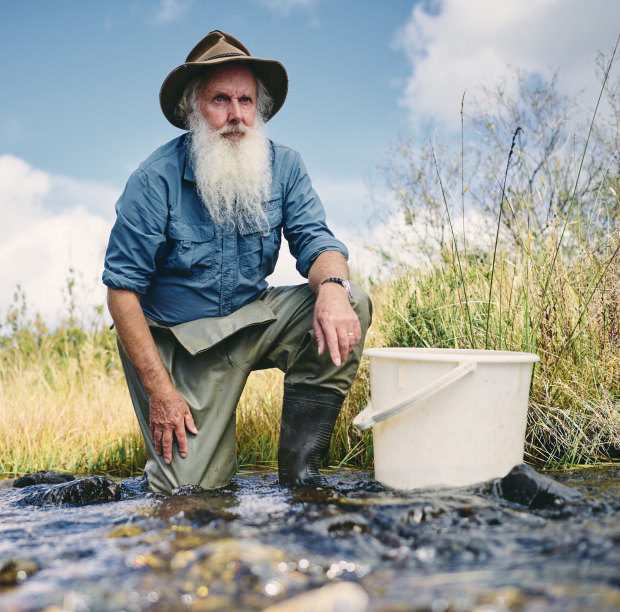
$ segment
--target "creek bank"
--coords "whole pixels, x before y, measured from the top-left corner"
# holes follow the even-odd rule
[[[533,612],[540,610],[607,612],[620,609],[620,550],[620,494],[617,481],[620,465],[604,468],[558,473],[551,479],[521,467],[506,477],[471,487],[404,492],[385,489],[365,472],[343,471],[327,473],[329,488],[312,490],[278,487],[276,474],[241,474],[227,487],[214,493],[186,488],[169,497],[148,493],[143,479],[128,479],[119,484],[121,494],[118,502],[83,506],[29,504],[24,501],[36,488],[0,490],[0,568],[5,568],[5,582],[0,587],[0,609],[23,612],[63,606],[78,610],[222,610],[308,610],[315,600],[362,611],[399,610],[446,612],[476,610]]]

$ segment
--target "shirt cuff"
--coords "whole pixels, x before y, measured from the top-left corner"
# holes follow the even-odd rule
[[[103,283],[108,287],[114,289],[129,290],[141,294],[145,294],[148,288],[149,284],[148,282],[129,279],[125,276],[117,274],[106,269],[102,276]]]

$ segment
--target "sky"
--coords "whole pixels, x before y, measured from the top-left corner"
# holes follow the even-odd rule
[[[400,134],[421,146],[432,132],[450,138],[459,128],[462,93],[493,82],[515,67],[546,76],[559,69],[559,88],[563,93],[580,96],[586,106],[593,107],[599,92],[594,70],[597,51],[610,53],[620,32],[620,2],[613,0],[239,0],[232,2],[205,0],[108,0],[99,3],[80,0],[0,0],[0,214],[0,325],[4,320],[18,284],[24,290],[31,313],[39,312],[52,324],[66,313],[66,280],[73,269],[82,317],[87,320],[95,305],[104,304],[104,291],[100,281],[107,238],[114,219],[114,205],[131,171],[157,147],[182,133],[167,122],[159,108],[158,91],[167,73],[183,62],[190,49],[213,28],[223,30],[240,39],[255,56],[280,60],[289,73],[289,93],[283,109],[267,124],[270,138],[299,150],[325,206],[329,225],[351,248],[351,264],[369,265],[367,244],[391,239],[384,226],[370,220],[374,206],[393,206],[376,170]],[[283,253],[272,283],[301,282],[287,253]]]

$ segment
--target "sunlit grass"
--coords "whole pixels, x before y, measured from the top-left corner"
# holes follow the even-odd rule
[[[507,196],[506,183],[515,141],[513,137],[498,204],[497,231],[492,249],[487,252],[456,239],[438,162],[433,153],[446,214],[443,230],[451,239],[430,267],[400,271],[395,277],[370,285],[375,315],[365,346],[396,346],[489,349],[534,352],[541,358],[533,368],[526,445],[526,460],[540,467],[555,468],[619,459],[620,455],[620,232],[617,221],[619,178],[608,159],[601,162],[609,169],[597,190],[614,196],[605,200],[605,223],[581,217],[577,187],[587,150],[573,164],[578,170],[567,210],[558,212],[548,226],[536,233],[530,214],[534,203],[514,189]],[[56,331],[50,333],[38,317],[28,319],[25,297],[19,288],[0,337],[0,478],[46,469],[122,476],[141,473],[146,457],[119,361],[114,333],[100,324],[83,327],[75,321],[73,293],[75,286],[71,270],[67,288],[69,300],[67,321]],[[237,410],[238,463],[241,468],[276,468],[283,374],[277,370],[252,373]],[[337,422],[327,463],[337,467],[372,467],[372,432],[358,432],[352,425],[353,417],[366,406],[370,395],[368,362],[364,359]],[[511,218],[511,237],[502,240],[500,216]],[[553,192],[563,190],[560,182]]]
[[[501,254],[496,263],[492,300],[488,303],[489,267],[482,255],[472,255],[462,268],[467,285],[467,309],[459,271],[449,253],[431,270],[409,270],[392,282],[375,285],[371,290],[376,313],[365,346],[414,346],[485,348],[536,352],[542,360],[534,368],[525,458],[536,466],[559,467],[616,459],[620,443],[620,322],[619,293],[620,263],[616,257],[600,276],[618,242],[612,242],[607,253],[584,253],[579,257],[559,257],[549,289],[550,299],[542,301],[541,276],[534,268],[545,269],[544,255],[540,261]],[[116,349],[114,332],[104,329],[88,332],[68,325],[53,333],[34,323],[21,324],[4,341],[0,354],[0,476],[11,477],[43,469],[122,476],[141,473],[146,458]],[[237,410],[238,463],[240,467],[276,469],[283,375],[277,369],[252,373]],[[327,464],[334,467],[372,468],[373,452],[371,431],[359,432],[351,421],[366,404],[370,395],[368,361],[363,359],[358,375],[338,419]]]
[[[575,255],[558,255],[553,273],[545,293],[546,276],[542,272],[548,269],[547,252],[510,255],[502,253],[495,264],[494,285],[489,301],[490,269],[483,257],[474,257],[465,265],[462,276],[449,253],[430,271],[411,271],[398,277],[386,295],[379,324],[385,346],[423,346],[445,348],[471,348],[533,352],[541,357],[533,369],[526,451],[526,456],[531,463],[546,467],[560,467],[618,458],[620,449],[620,274],[619,237],[615,237],[598,253],[583,251]]]
[[[76,351],[74,346],[67,352],[63,347],[70,334],[59,333],[44,336],[27,348],[18,344],[0,349],[0,432],[0,476],[8,477],[45,469],[71,473],[104,473],[119,476],[135,473],[142,467],[144,459],[143,446],[113,343],[106,333],[84,334]],[[18,337],[26,343],[28,334],[22,333]]]

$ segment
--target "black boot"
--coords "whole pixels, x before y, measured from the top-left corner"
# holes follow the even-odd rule
[[[325,482],[318,469],[321,461],[328,453],[334,426],[343,402],[344,397],[338,392],[324,388],[305,385],[291,385],[285,384],[284,392],[278,454],[279,484],[286,485],[311,486],[323,486]]]

